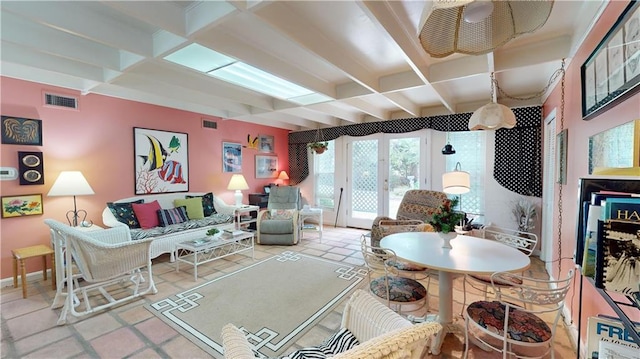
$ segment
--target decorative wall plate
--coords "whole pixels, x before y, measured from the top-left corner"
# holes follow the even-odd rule
[[[25,166],[30,167],[34,167],[38,166],[41,162],[39,157],[35,155],[31,154],[27,155],[22,158],[22,162]]]
[[[24,172],[23,177],[26,181],[31,182],[36,182],[40,180],[42,176],[43,175],[39,172],[35,170],[28,170]]]

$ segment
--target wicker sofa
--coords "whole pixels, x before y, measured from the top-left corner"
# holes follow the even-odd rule
[[[214,195],[213,202],[216,213],[202,219],[191,219],[185,222],[177,224],[173,224],[163,227],[155,227],[147,229],[139,228],[131,228],[126,224],[118,220],[112,211],[108,206],[104,208],[102,215],[102,219],[105,226],[110,227],[124,226],[130,229],[132,240],[154,238],[150,248],[151,254],[151,258],[155,258],[165,253],[170,253],[172,262],[175,260],[174,255],[175,244],[184,241],[203,237],[208,230],[212,228],[217,228],[221,230],[234,227],[234,214],[235,206],[229,205]],[[204,196],[206,193],[192,192],[182,192],[178,193],[167,193],[151,195],[144,195],[116,200],[112,203],[124,203],[142,200],[146,203],[157,200],[162,209],[167,209],[174,208],[174,200],[195,197]]]

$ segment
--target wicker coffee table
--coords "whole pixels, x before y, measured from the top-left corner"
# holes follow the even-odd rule
[[[244,231],[236,236],[230,236],[224,235],[214,238],[205,237],[194,240],[185,241],[177,244],[175,249],[176,271],[179,272],[179,268],[180,262],[188,263],[193,266],[194,278],[195,282],[197,279],[197,266],[203,264],[225,257],[247,251],[251,251],[252,258],[255,259],[254,254],[254,233]]]

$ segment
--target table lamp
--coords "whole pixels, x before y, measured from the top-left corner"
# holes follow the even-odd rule
[[[235,206],[238,207],[242,206],[242,200],[243,196],[241,190],[245,190],[250,189],[243,175],[241,174],[234,174],[231,178],[227,188],[229,190],[235,190]]]
[[[73,196],[74,205],[74,209],[67,212],[66,215],[69,225],[77,227],[80,214],[82,213],[84,216],[81,222],[85,220],[87,216],[87,212],[81,209],[77,210],[76,196],[85,195],[93,195],[95,193],[83,175],[80,171],[62,171],[54,183],[47,195],[50,196]]]
[[[286,171],[282,170],[279,175],[278,178],[279,182],[283,184],[283,185],[285,184],[285,180],[289,180],[289,177]]]

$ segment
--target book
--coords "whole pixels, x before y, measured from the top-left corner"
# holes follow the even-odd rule
[[[603,340],[599,342],[599,353],[598,358],[607,359],[640,359],[640,350],[632,348],[616,343]]]
[[[225,229],[224,232],[227,235],[235,237],[236,236],[240,235],[244,233],[245,232],[241,230],[231,229]]]
[[[640,197],[628,197],[626,198],[608,198],[605,200],[604,211],[604,219],[640,222]]]
[[[640,295],[640,222],[607,220],[609,221],[599,221],[596,256],[596,265],[595,286],[610,291],[620,292],[632,298],[637,302]]]
[[[635,343],[622,322],[618,318],[602,315],[587,318],[587,328],[586,359],[608,358],[604,355],[600,356],[600,342],[609,342],[616,345],[618,348],[623,346],[628,348],[637,352],[640,347]],[[640,331],[640,323],[634,322],[637,331]]]

